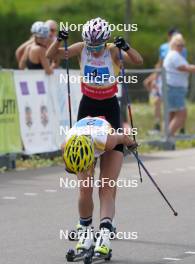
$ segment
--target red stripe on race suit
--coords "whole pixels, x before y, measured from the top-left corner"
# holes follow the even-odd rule
[[[116,83],[109,87],[105,88],[95,88],[91,86],[86,84],[86,83],[81,82],[81,90],[83,94],[93,99],[97,99],[101,100],[110,98],[114,96],[118,91],[117,83]]]

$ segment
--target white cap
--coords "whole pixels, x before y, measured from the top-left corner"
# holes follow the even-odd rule
[[[49,34],[49,28],[46,24],[45,26],[45,23],[38,21],[39,22],[35,22],[32,26],[31,31],[36,37],[43,38],[47,38]]]
[[[37,21],[33,23],[31,27],[31,32],[32,34],[36,33],[38,27],[41,27],[39,26],[44,25],[44,22],[40,21]]]

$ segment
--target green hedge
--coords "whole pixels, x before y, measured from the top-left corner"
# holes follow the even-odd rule
[[[0,1],[0,45],[1,49],[0,64],[2,67],[15,68],[17,67],[14,54],[17,47],[29,37],[31,24],[36,20],[55,19],[58,23],[61,21],[72,23],[83,23],[87,20],[97,16],[103,17],[111,23],[115,24],[124,22],[125,4],[125,0],[108,0],[104,1],[78,0],[38,0],[31,1],[21,0],[14,1],[10,0],[5,2]],[[194,48],[194,44],[188,40],[193,39],[194,33],[194,28],[190,34],[188,22],[189,23],[186,11],[185,1],[179,0],[138,0],[140,1],[132,0],[133,5],[131,23],[137,23],[139,28],[138,32],[134,32],[130,33],[131,43],[144,57],[144,63],[143,67],[152,68],[158,57],[158,48],[160,44],[166,40],[166,30],[172,26],[177,26],[183,32],[186,39],[191,61],[192,61],[192,52]],[[69,42],[72,43],[81,40],[80,32],[71,32]],[[78,62],[74,59],[71,63],[71,67],[78,67]],[[112,37],[122,33],[114,32]],[[194,12],[195,8],[193,3],[192,12]],[[192,17],[192,23],[194,23],[194,17]]]

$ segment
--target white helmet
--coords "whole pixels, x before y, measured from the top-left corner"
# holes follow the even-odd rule
[[[110,38],[111,34],[109,27],[109,25],[107,21],[99,17],[97,18],[96,18],[86,22],[83,26],[82,37],[85,42],[89,44],[93,44],[96,43],[100,44],[105,42]]]

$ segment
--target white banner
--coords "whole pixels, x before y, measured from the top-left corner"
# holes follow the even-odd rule
[[[44,72],[36,70],[37,71],[14,71],[14,77],[17,97],[19,110],[22,141],[24,146],[25,153],[29,154],[38,153],[49,152],[57,150],[57,147],[53,139],[52,123],[51,106],[50,100],[48,96],[48,80]]]

